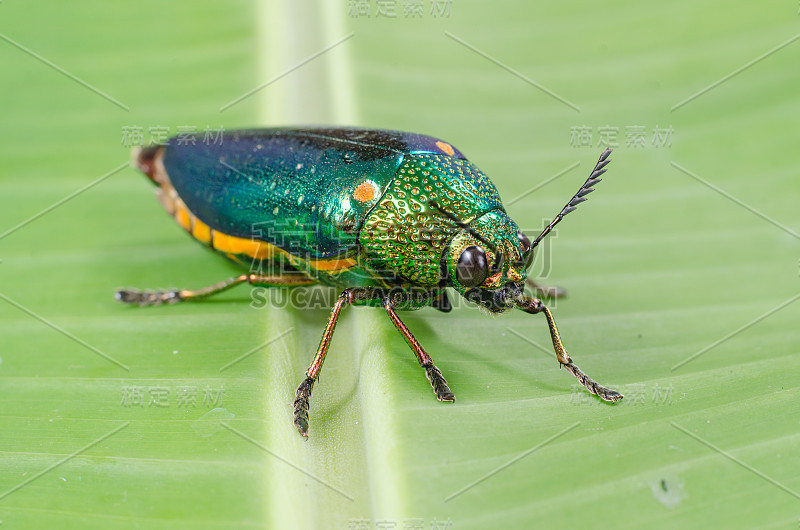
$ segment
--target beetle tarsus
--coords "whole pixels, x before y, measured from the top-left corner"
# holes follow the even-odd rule
[[[116,292],[115,295],[116,300],[127,304],[143,306],[152,306],[156,305],[177,303],[183,300],[183,298],[180,291],[143,291],[131,289],[124,289]]]
[[[308,439],[309,419],[308,413],[310,404],[310,398],[314,382],[314,378],[308,377],[298,386],[296,393],[296,398],[293,403],[294,411],[294,425],[305,439]]]
[[[442,402],[454,402],[455,398],[439,368],[432,364],[425,366],[426,375],[438,400]]]
[[[598,396],[605,401],[613,403],[623,399],[623,395],[616,391],[605,387],[599,384],[582,371],[571,361],[562,365],[567,370],[591,393]]]

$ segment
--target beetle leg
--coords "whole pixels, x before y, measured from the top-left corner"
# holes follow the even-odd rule
[[[143,291],[132,289],[125,289],[115,292],[115,298],[121,302],[143,306],[160,305],[165,303],[172,304],[187,300],[195,300],[211,296],[245,282],[253,285],[276,286],[289,286],[310,285],[316,281],[300,274],[296,278],[291,275],[275,276],[264,276],[253,274],[243,274],[207,287],[195,290]]]
[[[527,278],[525,283],[532,288],[535,294],[544,298],[553,299],[561,298],[567,296],[567,291],[562,287],[539,284],[539,283],[529,278]]]
[[[564,366],[589,392],[598,396],[605,401],[614,402],[621,400],[624,397],[619,393],[611,389],[602,386],[595,381],[582,371],[575,365],[561,342],[560,336],[554,321],[551,311],[538,299],[525,296],[517,301],[517,306],[524,311],[531,314],[544,313],[548,324],[555,352],[560,365]]]
[[[370,290],[361,288],[351,288],[343,291],[334,305],[327,325],[322,337],[316,354],[306,374],[306,378],[299,386],[296,391],[296,398],[293,403],[294,411],[294,425],[304,438],[308,439],[309,418],[308,414],[310,397],[312,390],[323,364],[336,326],[341,309],[346,305],[352,304],[355,299],[364,297]]]
[[[433,360],[410,331],[401,320],[397,314],[389,297],[383,298],[383,306],[397,329],[403,336],[408,344],[414,352],[420,365],[424,368],[428,379],[438,400],[444,402],[454,402],[455,398],[439,368],[435,366]]]

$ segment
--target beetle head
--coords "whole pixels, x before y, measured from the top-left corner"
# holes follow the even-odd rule
[[[501,210],[494,210],[483,215],[460,229],[452,239],[444,257],[443,264],[446,269],[447,282],[466,298],[495,313],[503,312],[514,307],[516,301],[522,294],[527,271],[533,259],[533,249],[529,240],[519,229],[517,225]]]

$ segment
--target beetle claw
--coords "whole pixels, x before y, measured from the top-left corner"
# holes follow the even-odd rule
[[[300,434],[307,440],[309,435],[307,433],[308,429],[308,423],[307,419],[299,418],[294,419],[294,424]]]

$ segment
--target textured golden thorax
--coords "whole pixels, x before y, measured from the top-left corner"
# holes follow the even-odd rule
[[[516,225],[505,216],[498,192],[485,174],[467,160],[439,154],[406,154],[394,179],[379,202],[365,220],[360,237],[363,264],[368,270],[379,271],[388,279],[395,275],[406,281],[417,285],[434,287],[441,282],[443,257],[451,242],[462,230],[456,223],[431,206],[431,200],[465,224],[483,217],[489,212],[498,211],[511,225],[502,228],[502,240],[512,236],[509,245],[516,245],[516,231],[509,236],[506,232],[516,229]],[[480,232],[495,230],[481,222]],[[498,235],[487,233],[486,237],[492,242]],[[497,224],[497,217],[487,218],[487,222]]]

